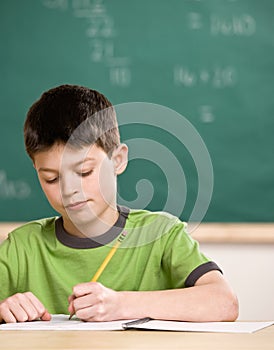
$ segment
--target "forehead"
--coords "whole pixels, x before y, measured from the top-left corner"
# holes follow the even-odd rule
[[[34,163],[36,168],[42,167],[53,168],[60,168],[65,166],[76,165],[81,164],[88,161],[92,162],[99,162],[108,157],[104,150],[96,145],[87,146],[80,148],[75,148],[67,145],[61,144],[55,144],[50,148],[45,151],[39,152],[34,155]]]

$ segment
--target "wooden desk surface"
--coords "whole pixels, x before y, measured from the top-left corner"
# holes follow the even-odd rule
[[[176,349],[193,350],[274,350],[274,326],[272,326],[251,334],[206,333],[170,332],[154,331],[156,332],[135,330],[133,331],[37,331],[0,331],[0,348],[4,350],[9,349],[16,349],[41,350],[48,349],[52,350],[75,349],[79,350],[84,349],[110,349],[121,350],[139,349],[176,350]]]

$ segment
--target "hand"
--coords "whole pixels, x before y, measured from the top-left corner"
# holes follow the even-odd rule
[[[110,321],[120,319],[119,312],[120,308],[119,305],[121,297],[119,293],[111,289],[105,287],[101,284],[97,282],[90,282],[76,285],[73,289],[73,295],[69,296],[69,305],[68,310],[70,313],[75,313],[78,318],[85,321]]]
[[[51,318],[51,316],[40,301],[36,297],[35,295],[30,292],[23,293],[19,293],[15,294],[0,302],[0,322],[13,323],[20,322],[31,321],[35,320],[39,318],[44,321],[49,321]]]

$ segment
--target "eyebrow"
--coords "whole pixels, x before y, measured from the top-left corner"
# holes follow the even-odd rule
[[[53,169],[41,167],[38,169],[38,172],[48,172],[57,173],[57,171]]]
[[[96,160],[95,158],[86,158],[82,161],[80,161],[72,165],[76,167],[90,161],[93,162],[97,161]],[[57,170],[45,167],[40,167],[38,170],[38,172],[45,172],[58,173],[58,171]]]

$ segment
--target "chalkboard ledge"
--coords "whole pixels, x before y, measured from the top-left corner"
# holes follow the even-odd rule
[[[267,244],[271,243],[274,244],[274,223],[201,223],[194,231],[190,233],[192,237],[201,243],[244,243]],[[7,238],[9,232],[23,224],[20,222],[15,222],[11,223],[3,222],[0,225],[0,242]],[[196,225],[192,226],[195,227]]]
[[[274,223],[261,223],[255,222],[257,223],[201,223],[194,231],[190,233],[192,237],[201,243],[243,243],[267,244],[271,243],[274,244]]]

